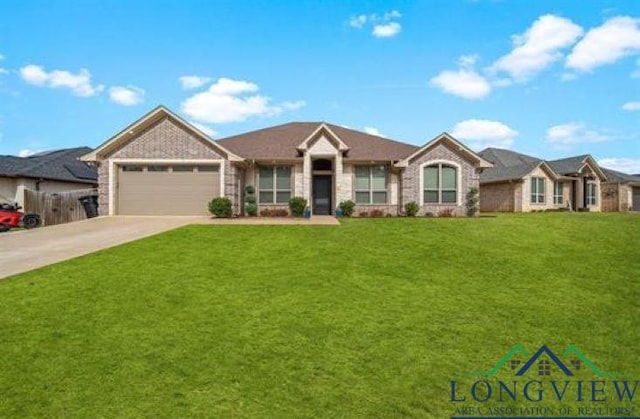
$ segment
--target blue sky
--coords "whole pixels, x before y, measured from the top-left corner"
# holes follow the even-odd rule
[[[320,1],[71,1],[2,1],[0,14],[0,154],[26,154],[35,151],[84,145],[96,146],[157,105],[164,104],[217,138],[290,121],[326,121],[420,145],[445,130],[477,150],[494,145],[550,159],[589,152],[603,165],[640,174],[640,1],[556,1],[476,0],[372,2]]]

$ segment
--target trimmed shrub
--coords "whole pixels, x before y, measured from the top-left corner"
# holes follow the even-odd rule
[[[297,217],[303,217],[304,211],[307,206],[307,200],[302,197],[294,197],[289,200],[289,206],[292,216]]]
[[[384,211],[379,209],[375,209],[370,212],[370,217],[375,218],[379,218],[384,216]]]
[[[347,200],[345,201],[340,202],[338,206],[342,212],[343,217],[351,217],[353,214],[355,207],[356,203],[350,200]]]
[[[419,211],[421,209],[420,208],[419,204],[414,201],[410,201],[412,202],[408,202],[405,206],[406,215],[409,217],[415,217]]]
[[[479,189],[476,187],[470,187],[468,191],[466,196],[467,200],[466,205],[466,216],[471,217],[476,216],[479,211]]]
[[[290,214],[289,213],[286,209],[264,209],[260,211],[260,216],[267,217],[286,217]]]
[[[255,203],[251,203],[247,202],[246,204],[245,202],[245,210],[249,216],[256,216],[258,212],[258,207]]]
[[[209,212],[219,218],[228,218],[232,216],[232,204],[230,199],[225,197],[218,197],[210,201],[208,205]]]
[[[245,188],[245,192],[247,195],[251,195],[255,194],[255,187],[252,185],[246,185]]]
[[[245,198],[245,203],[256,204],[256,197],[253,195],[246,195]]]
[[[365,218],[369,216],[369,213],[366,211],[363,211],[359,212],[359,217],[361,217]]]

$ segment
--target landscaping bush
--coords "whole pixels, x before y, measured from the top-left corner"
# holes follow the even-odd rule
[[[305,209],[307,205],[307,200],[302,197],[294,197],[289,200],[289,206],[292,216],[297,217],[302,217]]]
[[[260,211],[260,216],[267,217],[286,217],[290,214],[289,213],[286,209],[264,209]]]
[[[454,209],[452,208],[447,208],[440,210],[438,213],[438,217],[454,217]]]
[[[479,211],[479,189],[476,187],[470,187],[467,193],[466,212],[467,216],[472,217],[476,215]]]
[[[232,204],[229,198],[223,197],[218,197],[210,201],[208,205],[209,212],[219,218],[228,218],[232,216]]]
[[[405,206],[406,215],[409,217],[415,217],[419,211],[421,209],[420,208],[419,204],[414,201],[410,201],[412,202],[408,202]]]
[[[385,213],[384,212],[384,211],[379,209],[375,209],[370,212],[370,216],[373,218],[376,218],[383,217]]]
[[[351,217],[353,214],[356,205],[354,201],[348,200],[347,200],[345,201],[340,202],[338,206],[342,212],[343,217]]]
[[[245,210],[249,216],[256,216],[258,211],[258,207],[257,204],[253,203],[245,203]]]
[[[369,215],[367,211],[362,211],[360,212],[359,213],[359,217],[363,217],[364,218],[369,216],[367,215]]]
[[[252,216],[257,216],[258,207],[256,203],[255,190],[254,186],[248,184],[245,188],[245,195],[244,199],[245,203],[244,208],[247,215]]]

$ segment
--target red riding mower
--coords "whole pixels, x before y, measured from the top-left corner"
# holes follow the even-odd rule
[[[30,213],[25,213],[19,210],[22,208],[16,203],[12,203],[0,194],[0,233],[5,232],[13,228],[21,227],[27,229],[35,228],[41,225],[41,219],[38,214]]]

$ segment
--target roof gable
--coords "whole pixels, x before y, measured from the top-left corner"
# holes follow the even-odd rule
[[[216,142],[203,132],[164,106],[160,105],[106,141],[91,152],[81,157],[82,161],[95,161],[107,154],[115,151],[133,139],[146,129],[166,118],[170,118],[182,127],[186,129],[202,140],[205,144],[226,156],[230,161],[242,161],[243,159],[228,150]]]
[[[588,168],[598,176],[600,180],[605,181],[606,179],[606,175],[599,166],[595,160],[591,155],[586,154],[586,155],[575,156],[566,158],[548,161],[549,165],[558,173],[562,175],[568,175],[581,174],[584,170],[586,166]]]
[[[445,132],[430,141],[396,164],[397,167],[407,167],[414,159],[437,146],[437,145],[442,144],[448,147],[454,151],[460,154],[473,163],[475,167],[482,168],[488,168],[493,167],[493,164],[484,159],[449,134]]]
[[[349,150],[349,147],[324,123],[322,123],[306,138],[296,147],[297,150],[302,151],[306,151],[316,142],[323,136],[329,140],[339,151],[345,152]]]

